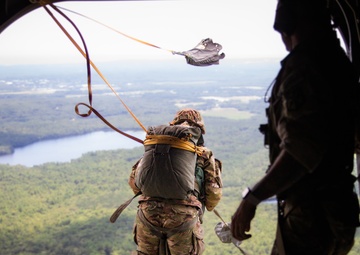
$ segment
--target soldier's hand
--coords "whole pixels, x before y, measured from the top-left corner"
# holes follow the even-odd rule
[[[240,241],[245,240],[251,237],[251,234],[247,234],[245,233],[250,231],[250,223],[253,218],[254,218],[256,209],[256,206],[252,204],[245,200],[242,200],[234,215],[232,217],[231,228],[232,236],[236,239]]]

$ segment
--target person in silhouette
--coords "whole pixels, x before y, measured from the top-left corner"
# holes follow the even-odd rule
[[[250,188],[244,190],[240,204],[232,218],[231,229],[233,237],[239,240],[250,239],[250,224],[255,216],[257,204],[275,195],[278,203],[278,218],[277,233],[271,254],[311,255],[330,254],[347,254],[353,246],[356,229],[359,224],[359,204],[357,195],[354,191],[354,183],[356,179],[352,174],[354,158],[354,143],[356,120],[357,73],[341,47],[329,15],[329,0],[278,0],[274,25],[274,29],[281,34],[282,40],[289,54],[281,61],[281,68],[274,82],[269,99],[269,106],[266,111],[268,120],[267,125],[261,125],[261,130],[265,135],[265,140],[269,147],[270,164],[264,176]]]

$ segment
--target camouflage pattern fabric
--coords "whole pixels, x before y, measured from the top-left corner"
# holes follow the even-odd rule
[[[169,254],[174,255],[199,255],[203,253],[204,249],[204,243],[203,239],[204,235],[202,227],[199,220],[199,212],[198,208],[190,206],[173,204],[164,202],[154,201],[144,201],[139,204],[139,208],[143,213],[146,219],[154,226],[170,229],[177,227],[185,222],[191,221],[195,219],[194,225],[187,230],[182,232],[176,233],[166,239]],[[153,233],[151,229],[146,226],[137,215],[134,228],[134,239],[137,245],[138,254],[159,255],[161,240],[158,236]]]
[[[205,147],[204,148],[204,153],[198,157],[197,161],[197,165],[201,167],[204,171],[205,179],[205,206],[208,211],[212,211],[220,201],[222,196],[222,179],[221,175],[222,171],[222,162],[215,158],[211,150]]]
[[[183,109],[177,112],[174,118],[171,122],[168,123],[171,125],[177,125],[182,123],[186,121],[187,122],[191,123],[196,126],[200,127],[202,131],[202,134],[205,134],[205,127],[204,122],[201,115],[197,110],[191,109],[185,108],[187,109]]]
[[[178,200],[170,200],[159,198],[146,197],[142,194],[139,198],[139,208],[148,222],[159,228],[166,228],[170,231],[185,222],[191,221],[196,218],[195,224],[185,231],[180,231],[171,236],[166,239],[169,254],[174,255],[199,255],[203,253],[205,248],[203,239],[204,235],[201,223],[203,202],[208,211],[212,211],[217,205],[221,199],[222,195],[222,165],[220,160],[216,159],[213,153],[210,149],[203,147],[204,151],[202,155],[197,157],[197,165],[203,169],[204,173],[204,182],[205,196],[201,202],[195,195],[189,195],[188,199]],[[137,254],[156,255],[160,254],[160,245],[163,240],[153,233],[151,228],[146,226],[139,217],[139,212],[136,217],[134,228],[134,240],[137,245]],[[128,182],[135,195],[141,190],[135,185],[135,179],[139,162],[138,160],[132,168]]]
[[[207,38],[200,41],[197,46],[190,50],[182,52],[174,52],[174,54],[184,55],[188,64],[196,66],[207,66],[215,64],[219,64],[219,60],[225,58],[225,53],[220,53],[221,49],[222,51],[222,47],[219,43],[214,43],[211,38]]]

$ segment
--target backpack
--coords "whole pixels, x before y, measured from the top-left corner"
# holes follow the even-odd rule
[[[137,166],[137,171],[135,175],[135,181],[136,185],[141,191],[136,194],[117,208],[110,218],[110,222],[114,223],[126,207],[131,203],[133,199],[141,194],[151,197],[156,197],[168,199],[185,199],[190,194],[198,192],[201,197],[205,194],[202,188],[204,180],[204,173],[202,169],[196,166],[197,155],[201,155],[203,151],[202,146],[196,147],[197,143],[201,137],[201,129],[196,127],[177,125],[170,126],[164,125],[152,126],[148,128],[148,134],[144,142],[144,147],[145,151]],[[198,187],[194,187],[196,182]]]
[[[167,199],[186,199],[188,195],[193,193],[194,189],[195,178],[196,160],[197,156],[195,148],[198,141],[201,135],[201,131],[199,127],[177,125],[169,126],[164,124],[159,126],[152,126],[148,128],[148,134],[144,143],[145,151],[143,156],[138,165],[135,180],[136,185],[141,191],[143,195],[150,197],[157,197]]]

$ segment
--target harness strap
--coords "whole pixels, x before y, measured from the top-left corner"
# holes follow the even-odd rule
[[[75,11],[62,7],[58,6],[58,8],[62,9],[75,14],[83,17],[99,24],[107,28],[128,38],[135,41],[146,45],[149,46],[163,50],[169,51],[170,52],[174,54],[179,54],[179,53],[172,50],[162,48],[158,46],[153,44],[139,39],[126,34],[118,30],[103,23],[99,21],[87,16]]]
[[[86,59],[87,67],[88,88],[89,106],[84,103],[80,103],[75,106],[75,110],[78,115],[82,117],[89,117],[94,110],[92,106],[92,99],[91,78],[91,74],[90,67],[91,65],[94,69],[112,91],[126,109],[133,118],[139,125],[144,131],[147,131],[145,127],[120,97],[118,94],[97,67],[90,59],[86,44],[79,30],[71,19],[69,18],[54,5],[47,0],[40,0],[38,3],[42,6],[68,38],[85,58]],[[68,20],[78,33],[83,43],[85,51],[81,49],[81,48],[66,30],[56,18],[46,5],[48,4],[50,6],[67,20]],[[88,107],[89,111],[85,114],[81,114],[78,108],[80,104]],[[113,126],[104,121],[104,118],[101,118],[104,122],[116,131],[119,132],[118,130],[113,128]],[[99,117],[101,116],[98,112],[97,116]],[[123,134],[122,132],[119,133]]]
[[[186,150],[188,151],[197,153],[197,155],[201,156],[204,151],[204,150],[202,146],[197,146],[190,142],[173,136],[167,135],[147,135],[145,140],[144,141],[144,145],[166,144],[167,144],[174,148]]]
[[[170,255],[168,244],[166,240],[173,235],[177,233],[183,232],[193,227],[196,223],[198,219],[196,217],[189,221],[183,223],[177,227],[171,228],[171,229],[158,226],[154,226],[152,223],[147,220],[142,210],[140,208],[137,213],[138,217],[142,224],[143,224],[148,228],[149,228],[152,233],[153,234],[160,238],[159,253],[159,255]]]
[[[91,112],[92,112],[106,124],[115,131],[137,142],[143,144],[143,141],[140,139],[125,132],[117,128],[108,121],[94,108],[90,105],[83,103],[78,103],[75,107],[75,111],[78,115],[82,116],[79,111],[78,107],[81,105],[89,108]]]
[[[133,197],[122,204],[117,208],[110,218],[110,222],[113,223],[114,223],[123,211],[133,200],[135,198],[141,194],[143,193],[140,190],[138,193],[133,196]]]

